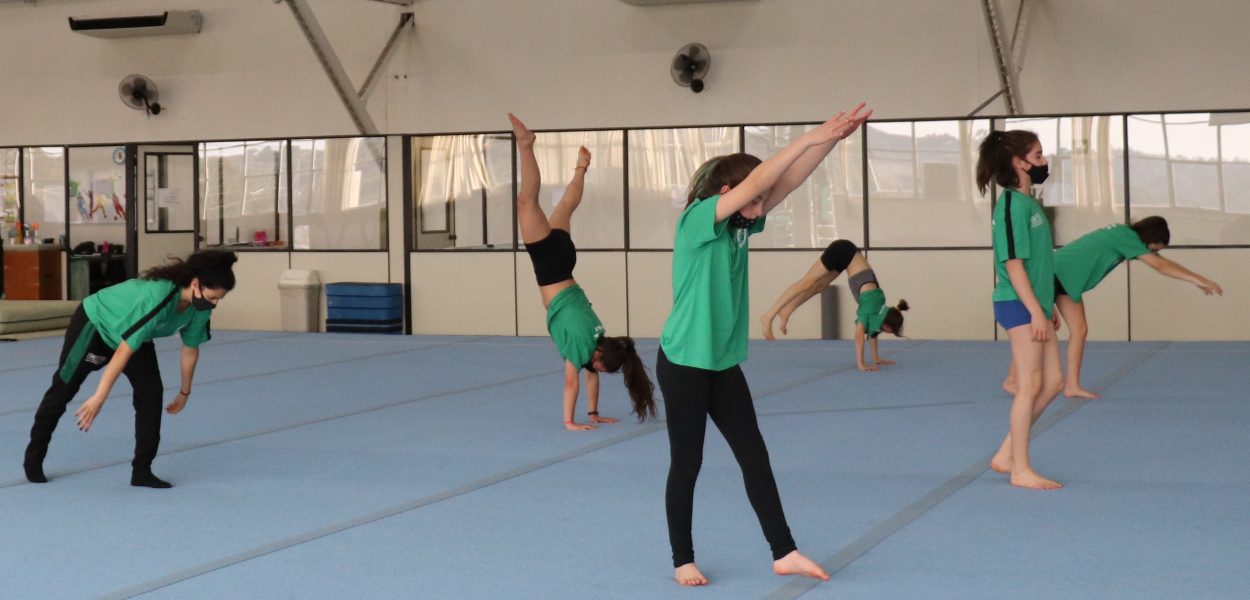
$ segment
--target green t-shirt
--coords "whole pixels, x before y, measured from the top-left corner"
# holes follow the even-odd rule
[[[729,218],[716,223],[716,196],[693,202],[680,216],[675,235],[672,271],[674,305],[662,331],[661,346],[667,358],[674,364],[717,371],[728,369],[746,360],[749,323],[748,264],[749,236],[764,230],[765,218],[761,218],[748,230],[728,227]]]
[[[86,298],[83,302],[83,307],[90,321],[95,324],[100,335],[110,347],[116,349],[123,340],[134,350],[147,341],[181,332],[182,342],[188,347],[194,348],[210,339],[210,312],[188,307],[182,312],[178,311],[178,288],[172,281],[133,279],[106,288]]]
[[[870,337],[876,337],[879,333],[888,310],[884,293],[881,289],[862,290],[860,297],[856,322],[864,325],[865,333]]]
[[[993,247],[995,260],[996,284],[992,298],[994,302],[1020,299],[1011,283],[1006,267],[1006,261],[1013,259],[1022,259],[1033,291],[1047,319],[1051,318],[1054,305],[1054,246],[1049,222],[1041,207],[1034,198],[1013,190],[1004,190],[994,209],[992,224]]]
[[[1055,251],[1055,274],[1073,302],[1081,302],[1083,293],[1092,289],[1125,259],[1134,259],[1151,251],[1131,227],[1121,224],[1114,224],[1089,233]]]
[[[547,322],[548,330],[561,356],[580,369],[584,367],[590,362],[597,347],[598,339],[604,334],[604,328],[592,308],[582,288],[578,285],[573,285],[559,292],[550,302],[547,312]]]

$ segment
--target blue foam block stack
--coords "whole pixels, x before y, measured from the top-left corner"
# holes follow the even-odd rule
[[[332,283],[326,285],[327,311],[326,331],[333,332],[376,333],[401,334],[403,327],[403,289],[401,284],[357,283]]]

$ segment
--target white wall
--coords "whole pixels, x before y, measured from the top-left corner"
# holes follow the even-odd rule
[[[403,10],[415,12],[416,33],[406,38],[368,107],[385,133],[506,129],[505,111],[517,112],[534,127],[599,127],[819,119],[863,99],[884,118],[964,115],[999,88],[978,2],[770,0],[641,8],[613,0],[521,2],[502,0],[421,0],[409,8],[363,0],[309,0],[355,85],[360,85]],[[0,106],[0,145],[253,138],[355,133],[350,121],[285,5],[257,0],[165,0],[158,9],[200,9],[205,26],[199,35],[103,40],[69,32],[66,17],[142,14],[158,10],[147,0],[44,1],[0,4]],[[1240,108],[1250,103],[1250,81],[1243,77],[1244,24],[1250,19],[1250,2],[1195,0],[1182,8],[1166,0],[1049,0],[1037,2],[1021,85],[1031,113]],[[714,55],[708,90],[698,96],[671,83],[667,68],[676,49],[693,40],[706,44]],[[167,112],[151,119],[122,105],[115,92],[121,77],[138,72],[156,79]],[[1014,16],[1014,1],[1005,0],[1003,13]]]

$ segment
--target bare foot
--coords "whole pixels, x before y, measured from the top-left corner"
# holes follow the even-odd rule
[[[775,341],[775,337],[772,330],[772,323],[775,317],[767,314],[760,317],[760,319],[764,338],[769,341]]]
[[[705,585],[709,582],[694,563],[689,563],[676,568],[674,580],[684,586],[694,586]]]
[[[1013,461],[1009,454],[1005,455],[1000,452],[990,461],[990,468],[997,472],[1005,474],[1011,474],[1013,469]]]
[[[1018,473],[1013,473],[1011,479],[1011,484],[1015,486],[1033,489],[1057,489],[1063,487],[1061,484],[1043,477],[1031,470]]]
[[[1064,396],[1071,398],[1101,399],[1099,395],[1093,393],[1083,389],[1083,388],[1078,387],[1074,389],[1065,389]]]
[[[587,425],[573,422],[571,423],[565,423],[566,430],[573,431],[595,430],[597,427],[591,425]]]
[[[619,423],[618,419],[608,417],[604,417],[597,415],[590,415],[588,420],[592,423]]]
[[[830,578],[826,571],[813,561],[795,550],[778,560],[774,561],[774,572],[778,575],[801,575],[828,581]]]

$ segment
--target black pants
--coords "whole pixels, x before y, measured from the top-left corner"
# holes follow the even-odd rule
[[[691,527],[695,484],[702,462],[706,423],[709,416],[724,436],[741,468],[748,497],[756,513],[775,560],[779,559],[797,549],[786,521],[764,441],[759,429],[749,389],[740,367],[715,371],[677,365],[670,362],[661,348],[658,356],[656,374],[664,399],[670,444],[671,461],[666,490],[666,508],[674,567],[694,562]]]
[[[53,433],[68,404],[77,393],[89,374],[103,368],[112,357],[114,352],[95,330],[81,305],[72,317],[66,334],[58,370],[36,413],[30,441],[25,454],[25,465],[42,465]],[[163,387],[154,345],[150,340],[134,351],[123,372],[132,385],[135,414],[135,455],[131,465],[135,472],[149,472],[159,448]]]

